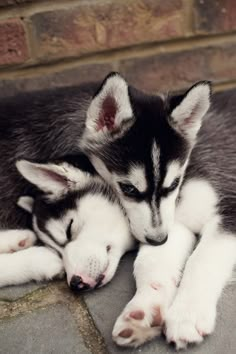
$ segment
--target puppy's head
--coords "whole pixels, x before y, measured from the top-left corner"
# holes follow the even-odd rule
[[[176,96],[165,97],[158,95],[149,95],[133,88],[117,73],[112,73],[104,81],[92,100],[88,109],[84,132],[81,141],[81,147],[90,158],[97,171],[116,191],[127,213],[132,233],[139,241],[154,244],[160,244],[165,242],[174,220],[175,208],[179,190],[188,162],[190,154],[194,146],[198,132],[201,126],[202,120],[210,105],[210,97],[211,91],[209,83],[204,81],[196,84],[184,93]]]
[[[116,270],[120,258],[131,246],[133,241],[129,233],[128,223],[118,201],[110,189],[99,178],[66,163],[56,164],[37,164],[23,160],[17,162],[17,167],[21,174],[31,183],[37,186],[42,193],[35,199],[28,196],[21,197],[18,202],[19,206],[32,214],[34,231],[43,243],[57,251],[63,259],[65,269],[69,286],[75,291],[92,289],[104,285],[111,280]],[[118,238],[114,230],[114,223],[119,231]]]

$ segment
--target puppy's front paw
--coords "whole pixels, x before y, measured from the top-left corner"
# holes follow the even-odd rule
[[[38,247],[36,250],[34,261],[38,265],[37,270],[37,276],[35,280],[41,281],[42,280],[50,280],[56,278],[61,278],[64,274],[64,268],[62,260],[57,254],[50,250],[44,247]]]
[[[165,316],[166,311],[170,304],[170,302],[176,290],[175,284],[170,282],[169,284],[151,284],[137,293],[134,297],[127,305],[116,321],[112,334],[113,339],[119,346],[128,346],[137,347],[159,335],[160,335]]]
[[[0,243],[0,253],[11,253],[28,248],[32,246],[36,243],[36,235],[31,230],[25,229],[27,230],[8,230],[3,232],[1,236]]]
[[[213,331],[215,326],[216,312],[216,308],[213,304],[209,303],[204,303],[204,301],[200,301],[180,300],[177,298],[167,313],[165,323],[165,332],[168,343],[174,343],[177,349],[181,349],[186,348],[189,343],[193,343],[197,344],[203,341],[204,336],[211,334]]]
[[[16,251],[28,248],[33,246],[36,242],[36,238],[35,233],[29,230],[22,230],[18,237],[17,243],[15,244],[15,248],[13,245],[12,250],[12,251]]]

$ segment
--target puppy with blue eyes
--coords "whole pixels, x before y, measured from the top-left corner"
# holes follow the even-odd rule
[[[88,290],[103,286],[112,279],[123,254],[135,247],[135,242],[129,231],[129,225],[125,213],[112,189],[103,182],[99,177],[81,169],[75,167],[66,162],[58,164],[39,164],[22,160],[17,162],[16,166],[23,177],[41,192],[35,197],[27,196],[21,196],[18,201],[18,205],[32,215],[32,221],[33,231],[44,246],[34,246],[12,254],[5,254],[0,256],[0,265],[2,269],[8,269],[6,273],[0,275],[0,286],[23,283],[32,280],[46,280],[58,276],[65,270],[68,284],[73,291]],[[11,272],[9,275],[9,264],[11,264]],[[25,230],[17,230],[21,233]]]

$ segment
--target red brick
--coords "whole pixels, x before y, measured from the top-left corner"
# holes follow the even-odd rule
[[[223,32],[232,31],[236,29],[236,0],[195,0],[195,29],[196,33],[218,33]]]
[[[198,50],[192,50],[163,54],[159,54],[146,57],[125,60],[121,62],[121,71],[131,84],[150,92],[154,92],[158,90],[163,91],[173,91],[186,87],[199,80],[206,79],[207,74],[204,50]]]
[[[0,65],[13,64],[21,63],[27,60],[28,56],[28,51],[26,39],[26,35],[22,21],[15,19],[8,19],[8,20],[0,22]]]
[[[236,42],[230,42],[232,43],[222,45],[217,48],[212,48],[209,52],[209,57],[208,62],[209,68],[209,72],[211,76],[212,80],[216,81],[217,82],[222,82],[230,80],[236,80]]]
[[[0,97],[12,96],[18,93],[23,92],[29,92],[47,89],[53,89],[59,87],[64,87],[75,86],[86,82],[90,82],[99,80],[103,80],[106,75],[114,69],[110,64],[91,64],[77,67],[72,69],[62,70],[58,72],[36,75],[32,77],[24,78],[20,78],[12,80],[10,79],[0,80]]]
[[[200,80],[211,80],[217,83],[232,80],[236,80],[236,44],[232,42],[224,45],[219,44],[214,46],[196,48],[173,53],[159,54],[146,57],[129,59],[121,61],[120,66],[120,71],[127,79],[130,83],[138,87],[151,92],[159,91],[175,91],[187,87]]]
[[[37,53],[40,58],[47,60],[51,58],[57,58],[82,55],[86,53],[127,46],[148,42],[164,40],[179,37],[184,35],[183,12],[182,0],[119,0],[115,1],[110,0],[106,1],[89,2],[83,2],[74,8],[40,13],[33,15],[31,19],[34,27]]]

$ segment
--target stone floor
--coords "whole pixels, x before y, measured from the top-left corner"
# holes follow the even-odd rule
[[[68,354],[117,354],[121,353],[126,354],[142,353],[147,354],[169,354],[175,352],[173,348],[167,346],[162,337],[136,350],[118,348],[111,340],[111,331],[115,320],[134,292],[134,282],[132,278],[132,267],[133,255],[128,255],[122,261],[117,274],[111,283],[102,289],[80,296],[74,296],[69,290],[64,281],[54,282],[47,284],[30,284],[23,286],[0,289],[0,354],[43,354],[47,353]],[[219,306],[219,312],[217,325],[215,333],[205,341],[202,345],[188,349],[183,353],[200,354],[236,354],[236,285],[229,285],[225,291]]]

